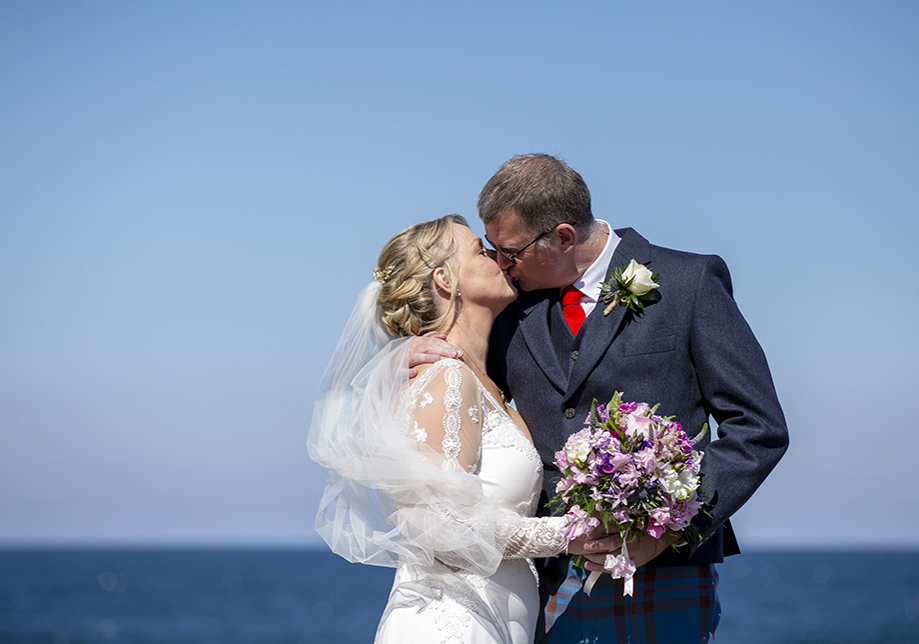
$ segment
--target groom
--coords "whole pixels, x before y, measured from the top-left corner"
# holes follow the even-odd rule
[[[558,475],[552,457],[571,433],[582,429],[593,399],[605,403],[618,390],[629,400],[659,403],[662,413],[674,416],[692,437],[712,418],[718,425],[718,440],[705,439],[695,447],[705,453],[702,468],[706,510],[693,521],[701,536],[689,543],[678,533],[629,543],[629,554],[637,566],[633,597],[623,596],[623,582],[604,574],[588,597],[581,589],[586,572],[572,565],[566,556],[544,561],[539,573],[543,612],[536,636],[538,642],[561,643],[586,641],[668,643],[707,642],[720,617],[714,564],[739,551],[728,519],[752,495],[784,453],[788,442],[786,426],[763,352],[733,300],[729,273],[722,259],[655,247],[630,228],[615,229],[592,216],[589,191],[581,176],[563,162],[549,155],[533,154],[510,158],[487,183],[479,196],[478,210],[500,267],[516,281],[521,293],[495,322],[490,348],[490,374],[522,414],[545,465],[545,494],[551,498]],[[652,299],[640,314],[621,304],[609,311],[601,298],[600,283],[633,260],[660,275]],[[602,570],[606,552],[617,554],[622,544],[616,535],[596,540],[588,570]],[[449,355],[446,345],[430,338],[420,352]]]

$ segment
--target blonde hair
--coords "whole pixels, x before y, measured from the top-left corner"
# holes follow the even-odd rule
[[[419,335],[438,328],[452,311],[457,292],[457,278],[453,260],[456,248],[452,224],[468,225],[464,218],[454,214],[433,221],[416,224],[404,230],[392,238],[384,247],[379,258],[375,275],[380,275],[381,289],[377,302],[381,310],[381,322],[390,334],[397,337]],[[453,288],[450,295],[450,305],[445,311],[439,311],[434,294],[433,273],[438,267],[443,267]]]

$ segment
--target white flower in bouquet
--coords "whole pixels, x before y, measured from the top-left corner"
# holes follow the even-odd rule
[[[666,492],[672,496],[676,501],[685,501],[691,498],[697,488],[699,483],[697,474],[687,469],[685,469],[678,473],[673,471],[662,479],[661,483]]]

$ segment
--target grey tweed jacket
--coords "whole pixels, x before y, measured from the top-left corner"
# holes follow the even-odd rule
[[[734,302],[728,269],[720,257],[697,255],[654,246],[629,227],[614,232],[621,238],[609,268],[623,266],[633,259],[660,273],[657,301],[647,305],[640,316],[619,305],[606,317],[600,302],[587,317],[577,337],[573,337],[562,316],[558,289],[523,292],[499,317],[493,328],[489,369],[496,383],[514,402],[526,422],[545,465],[544,501],[553,495],[558,473],[552,464],[553,456],[570,434],[582,428],[594,398],[606,403],[615,390],[622,391],[625,399],[660,404],[660,414],[675,416],[691,437],[712,419],[717,423],[717,440],[709,435],[696,447],[705,451],[702,467],[708,514],[700,513],[694,521],[702,537],[675,552],[669,551],[648,564],[658,566],[716,563],[739,549],[728,519],[746,502],[783,455],[788,445],[787,428],[763,351]]]

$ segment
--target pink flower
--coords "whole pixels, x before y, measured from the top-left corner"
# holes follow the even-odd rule
[[[560,450],[555,453],[555,461],[560,471],[564,471],[568,469],[569,465],[567,457],[565,450]]]
[[[626,488],[636,487],[641,473],[630,460],[620,469],[621,473],[618,480],[621,487]]]
[[[574,481],[578,484],[594,485],[596,482],[596,478],[587,473],[581,471],[576,468],[572,468],[573,477]]]
[[[640,415],[645,416],[651,410],[651,406],[645,402],[637,402],[634,409],[633,415]]]
[[[651,428],[652,422],[650,418],[633,414],[629,414],[627,421],[627,435],[635,437],[640,437],[646,439],[650,438],[651,434]]]
[[[658,467],[658,462],[653,450],[649,448],[645,448],[636,453],[634,459],[638,466],[646,473],[653,473]]]
[[[622,524],[626,524],[631,522],[631,516],[628,508],[622,508],[614,512],[614,517],[618,523]]]
[[[685,503],[678,503],[672,510],[672,514],[670,522],[670,528],[676,531],[682,530],[689,526],[693,517],[699,512],[703,504],[697,500],[692,500]]]
[[[564,491],[569,490],[577,484],[570,478],[562,478],[556,485],[556,494]]]
[[[667,507],[656,508],[650,511],[649,515],[651,519],[648,526],[648,534],[657,539],[663,535],[671,519],[670,509]]]
[[[600,520],[594,517],[589,517],[586,511],[580,509],[580,505],[573,505],[568,511],[566,516],[569,518],[569,524],[567,528],[567,537],[569,541],[577,538],[585,534],[598,525]]]
[[[610,555],[606,556],[604,567],[607,572],[614,578],[628,578],[633,576],[636,570],[636,567],[633,561],[621,555]]]
[[[611,465],[615,471],[620,470],[628,463],[632,460],[630,455],[617,451],[611,452],[609,456]]]
[[[669,507],[664,506],[659,508],[652,509],[649,514],[652,520],[656,523],[665,527],[670,520],[671,513]]]

